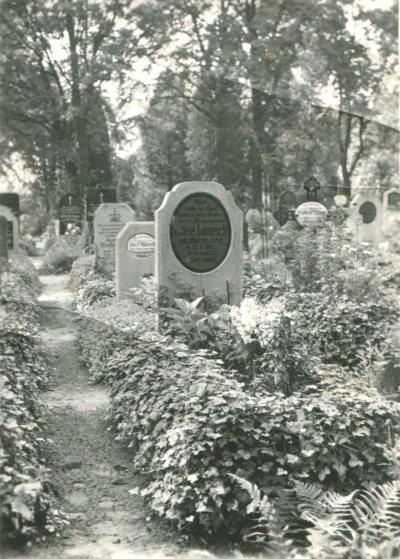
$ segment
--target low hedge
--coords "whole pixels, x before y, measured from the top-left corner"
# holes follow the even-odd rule
[[[58,513],[52,510],[48,476],[43,457],[45,411],[40,400],[40,391],[45,387],[52,369],[38,336],[39,314],[34,297],[38,287],[38,280],[34,270],[23,260],[11,262],[10,271],[3,275],[3,300],[0,309],[3,328],[0,340],[0,382],[2,386],[2,402],[0,414],[0,475],[2,503],[2,530],[4,539],[20,543],[26,541],[46,532],[54,532]]]
[[[283,488],[292,486],[295,480],[321,483],[326,489],[347,490],[364,484],[384,481],[387,477],[386,469],[380,466],[385,461],[380,443],[399,412],[396,404],[385,401],[376,393],[368,396],[358,387],[359,393],[349,394],[348,387],[335,390],[331,383],[326,390],[321,379],[316,379],[316,384],[287,398],[282,393],[250,395],[242,384],[227,376],[220,362],[216,361],[206,350],[192,352],[183,344],[155,333],[119,332],[116,328],[103,324],[102,340],[109,339],[110,354],[102,353],[101,376],[111,387],[110,419],[118,439],[133,451],[132,459],[137,469],[148,476],[148,486],[140,491],[156,514],[175,522],[180,529],[207,534],[223,533],[238,534],[247,521],[245,494],[228,475],[235,474],[261,486],[273,497]],[[86,347],[93,346],[99,347],[97,330],[87,328],[83,333]],[[97,352],[85,353],[88,358]]]

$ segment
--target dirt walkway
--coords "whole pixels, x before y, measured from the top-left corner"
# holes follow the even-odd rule
[[[177,536],[149,522],[146,510],[140,497],[128,494],[128,490],[139,483],[131,468],[129,456],[113,439],[105,423],[108,399],[107,388],[100,386],[89,386],[87,373],[79,364],[79,355],[76,341],[78,317],[70,311],[72,295],[67,286],[68,276],[44,276],[40,278],[45,287],[39,300],[43,310],[43,325],[42,336],[50,352],[55,358],[56,372],[49,389],[42,397],[49,409],[48,424],[48,436],[52,441],[49,452],[49,465],[52,470],[52,479],[59,496],[60,508],[68,514],[70,524],[59,536],[25,551],[8,553],[7,557],[14,559],[25,557],[32,559],[134,559],[182,556],[177,546],[171,542]],[[211,556],[204,552],[183,552],[184,557],[198,558]]]

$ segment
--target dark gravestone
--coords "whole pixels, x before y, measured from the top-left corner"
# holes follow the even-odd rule
[[[94,214],[97,208],[103,203],[117,203],[117,192],[115,188],[88,188],[86,197],[87,213],[87,221],[92,223]]]
[[[398,192],[392,192],[388,194],[388,207],[391,209],[400,209],[400,193]]]
[[[16,216],[17,217],[19,217],[20,213],[20,201],[19,194],[15,193],[0,193],[0,205],[2,205],[10,208]]]
[[[205,273],[213,271],[225,260],[230,248],[232,237],[230,219],[222,203],[213,195],[203,192],[191,194],[179,203],[173,214],[170,225],[170,239],[173,252],[180,263],[188,270],[198,273]]]
[[[0,259],[3,258],[8,259],[8,224],[7,220],[4,216],[0,216]]]
[[[68,224],[77,225],[81,228],[81,207],[79,201],[77,197],[69,193],[63,196],[60,201],[59,206],[60,235],[65,235],[67,228]]]
[[[362,217],[363,222],[364,224],[368,224],[372,223],[375,219],[377,214],[377,210],[375,205],[374,203],[369,201],[364,201],[361,205],[359,209],[359,212]]]

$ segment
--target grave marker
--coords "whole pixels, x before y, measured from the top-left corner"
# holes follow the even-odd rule
[[[17,254],[19,250],[19,222],[17,217],[9,207],[0,205],[0,216],[6,217],[7,225],[7,241],[9,257],[11,258]]]
[[[76,225],[81,229],[81,206],[79,198],[70,193],[63,196],[60,200],[59,205],[59,211],[58,215],[59,219],[59,235],[65,235],[67,228],[68,224]]]
[[[395,189],[384,191],[383,196],[383,228],[385,233],[392,233],[400,231],[400,191]]]
[[[381,240],[382,232],[382,222],[383,218],[382,203],[378,195],[358,194],[350,201],[350,214],[348,224],[350,229],[356,237],[357,242],[370,242],[377,243]]]
[[[96,260],[96,266],[103,271],[107,273],[112,273],[115,269],[115,254],[116,238],[118,234],[127,222],[135,220],[135,212],[125,203],[106,203],[101,205],[95,212],[94,217],[94,240]]]
[[[166,289],[168,294],[173,297],[184,297],[190,295],[194,297],[207,296],[219,303],[226,302],[233,305],[239,305],[242,299],[243,251],[242,241],[243,237],[243,212],[236,206],[232,194],[219,183],[194,181],[178,184],[166,195],[161,206],[155,213],[155,228],[157,241],[155,263],[155,273],[156,283],[161,290]]]
[[[104,203],[117,203],[117,192],[115,188],[88,188],[86,196],[86,218],[88,222],[92,222],[94,217],[95,212],[100,205]]]
[[[122,299],[129,298],[130,294],[129,290],[134,287],[138,287],[143,276],[148,275],[154,275],[154,259],[155,245],[154,222],[128,222],[118,234],[116,240],[116,280],[117,298]]]
[[[312,201],[308,201],[298,206],[295,212],[295,216],[299,224],[304,227],[317,227],[325,222],[327,214],[327,210],[325,206],[318,202]]]

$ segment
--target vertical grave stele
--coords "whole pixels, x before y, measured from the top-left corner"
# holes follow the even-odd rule
[[[236,205],[231,193],[218,183],[194,181],[178,184],[166,195],[161,206],[155,213],[156,250],[155,265],[155,279],[159,292],[160,305],[170,304],[172,298],[194,299],[203,296],[206,308],[210,310],[224,303],[239,305],[242,298],[243,252],[243,213]]]

